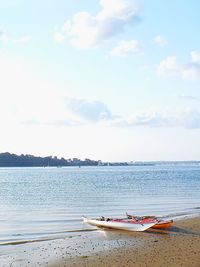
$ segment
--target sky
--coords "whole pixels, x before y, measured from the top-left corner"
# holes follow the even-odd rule
[[[199,32],[200,20],[199,15],[200,1],[160,0],[58,0],[0,0],[0,152],[46,156],[50,155],[67,158],[77,157],[83,159],[87,158],[106,161],[145,161],[168,160],[200,160],[200,37]]]

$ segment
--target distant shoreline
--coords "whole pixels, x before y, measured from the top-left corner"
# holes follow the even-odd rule
[[[26,155],[22,154],[20,155],[12,154],[8,152],[4,152],[6,153],[0,153],[0,167],[59,167],[57,168],[64,167],[68,167],[75,166],[79,167],[88,166],[146,166],[169,165],[195,165],[200,166],[200,161],[196,160],[184,161],[135,161],[125,162],[127,161],[121,162],[104,162],[101,160],[92,160],[87,158],[83,160],[76,158],[68,158],[70,159],[60,158],[60,159],[56,156],[51,156],[43,157],[30,155]]]

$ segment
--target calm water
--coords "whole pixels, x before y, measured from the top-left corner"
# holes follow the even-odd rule
[[[126,211],[137,215],[148,214],[165,215],[177,213],[195,213],[199,212],[200,200],[200,166],[136,166],[132,167],[88,167],[76,168],[72,167],[66,168],[0,168],[0,243],[3,242],[47,236],[70,229],[80,229],[88,227],[82,224],[81,217],[83,214],[89,216],[124,216]]]

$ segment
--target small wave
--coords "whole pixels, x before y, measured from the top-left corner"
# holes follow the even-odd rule
[[[181,213],[176,213],[168,214],[167,216],[163,216],[165,217],[173,219],[174,221],[178,221],[187,219],[199,217],[200,215],[200,213],[195,212],[189,213],[183,213],[179,212]]]
[[[28,243],[32,243],[39,242],[48,241],[52,240],[59,239],[66,237],[67,236],[53,236],[55,237],[50,236],[49,237],[45,237],[34,239],[19,240],[15,240],[3,242],[0,242],[0,246],[13,245],[19,245]],[[87,232],[92,231],[96,231],[99,229],[95,228],[87,228],[85,229],[79,229],[69,230],[65,230],[61,232],[55,232],[51,234],[59,234],[72,233]]]
[[[200,214],[198,213],[192,213],[194,214],[189,214],[183,215],[172,217],[174,221],[177,221],[182,220],[195,218],[200,216]]]

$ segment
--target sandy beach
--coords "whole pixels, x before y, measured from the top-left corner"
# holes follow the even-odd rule
[[[175,266],[196,267],[200,266],[200,217],[175,222],[173,227],[168,230],[151,230],[141,233],[131,233],[123,231],[101,230],[85,233],[81,233],[51,240],[40,242],[36,242],[6,247],[2,247],[0,257],[0,266],[3,267],[47,266],[56,267],[77,267],[75,266],[90,267],[98,266],[107,267],[126,267],[130,266],[141,267]]]
[[[135,234],[135,237],[139,242],[144,241],[138,247],[137,245],[130,247],[130,246],[115,250],[102,253],[98,253],[91,257],[84,257],[71,260],[73,261],[64,260],[56,265],[52,265],[52,267],[70,266],[82,266],[87,267],[98,266],[107,267],[111,266],[116,267],[124,266],[125,267],[129,266],[142,267],[176,266],[199,267],[200,265],[200,218],[193,219],[189,219],[184,221],[176,222],[173,227],[167,231],[149,231],[142,234]]]

